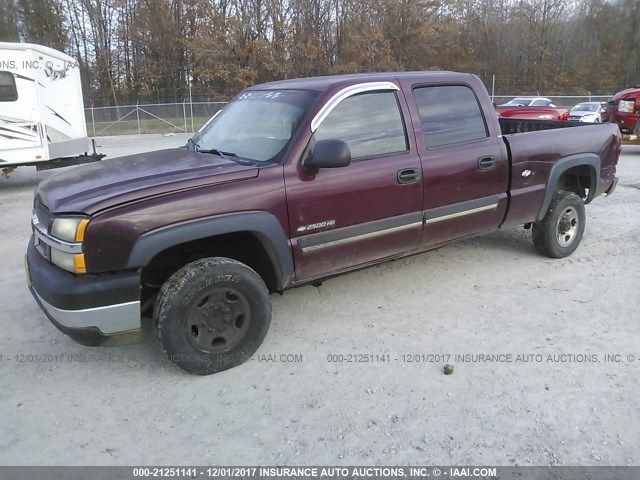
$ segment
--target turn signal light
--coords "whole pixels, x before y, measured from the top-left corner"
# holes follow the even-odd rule
[[[86,267],[84,258],[84,254],[75,254],[74,259],[75,269],[76,273],[86,273]]]
[[[78,242],[83,242],[86,228],[89,222],[89,219],[82,219],[79,223],[76,232],[75,241]]]

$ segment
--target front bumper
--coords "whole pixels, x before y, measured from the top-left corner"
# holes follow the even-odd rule
[[[36,301],[45,314],[56,327],[79,343],[91,346],[130,343],[140,340],[141,336],[140,296],[140,284],[139,273],[133,272],[93,275],[89,274],[73,275],[48,262],[36,249],[32,238],[29,243],[25,263],[29,288]]]
[[[617,186],[619,178],[616,176],[614,176],[613,181],[611,185],[605,192],[607,195],[608,196],[612,194]]]

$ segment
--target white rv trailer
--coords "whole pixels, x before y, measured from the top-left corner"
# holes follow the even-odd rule
[[[0,43],[0,169],[34,164],[39,170],[100,160],[102,155],[87,154],[89,147],[86,128],[79,66],[77,61],[68,55],[45,46],[23,43]]]

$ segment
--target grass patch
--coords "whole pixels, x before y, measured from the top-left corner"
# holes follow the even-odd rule
[[[173,118],[165,118],[164,120],[174,125],[171,125],[160,120],[152,118],[141,118],[138,122],[134,115],[132,115],[112,125],[113,122],[96,121],[94,130],[94,124],[89,120],[87,123],[87,131],[89,135],[94,136],[126,135],[139,134],[154,134],[177,133],[184,133],[185,129],[185,121],[183,117]],[[194,117],[193,122],[193,126],[196,131],[211,117]],[[191,119],[187,117],[186,131],[191,133]]]

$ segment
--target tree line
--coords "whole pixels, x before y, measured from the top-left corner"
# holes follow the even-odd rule
[[[249,84],[279,79],[343,73],[400,70],[453,70],[477,73],[490,90],[495,79],[495,93],[560,95],[611,93],[640,82],[640,0],[172,0],[0,0],[0,41],[22,41],[46,45],[64,51],[78,60],[83,78],[85,102],[96,106],[144,102],[180,102],[189,98],[190,89],[193,100],[225,100]]]

